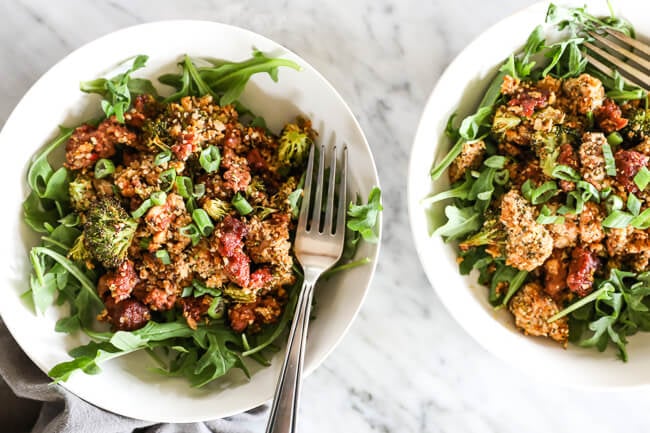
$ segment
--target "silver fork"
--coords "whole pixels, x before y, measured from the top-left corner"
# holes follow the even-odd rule
[[[604,33],[600,34],[594,31],[588,32],[595,42],[584,42],[584,46],[591,52],[585,53],[585,58],[597,69],[611,77],[614,72],[611,66],[615,67],[622,75],[627,84],[640,87],[646,90],[650,89],[650,61],[644,55],[650,57],[650,46],[615,30],[609,29],[604,29]]]
[[[325,147],[321,145],[318,160],[318,169],[316,183],[312,181],[316,146],[312,145],[310,152],[305,182],[305,190],[300,212],[294,245],[294,252],[303,269],[304,280],[297,303],[289,335],[284,361],[277,385],[267,426],[266,433],[295,433],[306,339],[314,286],[321,274],[335,264],[342,254],[344,243],[346,204],[347,162],[347,147],[343,147],[338,194],[338,205],[334,215],[337,164],[336,147],[332,148],[327,194],[324,208],[326,213],[321,221],[325,176]]]

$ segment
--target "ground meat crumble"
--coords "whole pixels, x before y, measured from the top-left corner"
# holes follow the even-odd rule
[[[172,310],[183,316],[193,329],[208,319],[208,311],[214,300],[214,291],[222,291],[225,321],[237,332],[257,333],[266,325],[277,322],[287,302],[287,287],[295,282],[290,236],[295,224],[291,216],[288,196],[296,187],[300,167],[287,169],[277,158],[278,138],[265,129],[243,125],[234,106],[219,106],[209,97],[188,97],[165,105],[149,95],[139,95],[134,99],[133,108],[125,114],[125,124],[118,123],[114,116],[94,126],[82,125],[74,130],[66,145],[66,167],[74,172],[75,186],[80,191],[73,204],[82,217],[91,202],[104,195],[114,195],[128,212],[136,210],[155,193],[165,191],[165,202],[151,205],[138,220],[138,225],[126,259],[116,269],[104,269],[96,288],[106,307],[99,318],[110,323],[115,330],[134,330],[140,328],[157,315]],[[186,232],[194,224],[193,210],[206,206],[208,199],[223,205],[224,214],[213,215],[214,229],[195,241]],[[220,168],[208,174],[199,162],[200,152],[209,146],[216,146],[221,156]],[[165,176],[189,177],[202,191],[191,198]],[[100,180],[93,177],[94,164],[101,158],[110,158],[116,169],[109,177]],[[254,207],[250,214],[241,215],[230,204],[236,193],[242,194]],[[211,291],[194,295],[191,289],[196,283],[206,287]],[[162,149],[168,149],[171,158],[161,161],[155,159]]]

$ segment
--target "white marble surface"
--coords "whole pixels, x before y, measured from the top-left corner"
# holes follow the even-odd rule
[[[508,367],[482,349],[449,316],[426,281],[412,246],[404,200],[408,154],[421,109],[444,66],[474,37],[501,18],[531,2],[519,0],[485,2],[478,0],[418,0],[222,1],[166,1],[0,0],[0,126],[29,86],[61,57],[88,41],[119,28],[148,21],[175,18],[208,19],[238,25],[266,35],[298,53],[323,73],[345,98],[362,123],[377,161],[385,198],[385,235],[379,266],[369,298],[344,341],[316,373],[305,381],[299,431],[304,432],[557,432],[580,432],[645,431],[649,398],[642,390],[602,394],[546,386],[544,379],[551,371],[535,372],[536,380]],[[255,431],[264,431],[261,423],[251,426]]]

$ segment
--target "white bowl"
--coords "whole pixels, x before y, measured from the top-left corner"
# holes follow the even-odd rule
[[[536,4],[505,19],[483,33],[462,51],[444,72],[431,94],[423,112],[413,145],[410,162],[407,197],[412,231],[417,251],[429,280],[443,303],[457,321],[486,349],[513,366],[545,381],[570,386],[602,389],[650,384],[650,333],[641,333],[631,337],[628,347],[629,361],[624,363],[617,359],[613,350],[601,353],[594,349],[584,349],[570,344],[566,351],[560,345],[547,339],[525,336],[516,328],[509,312],[504,309],[495,311],[488,301],[488,290],[477,282],[476,272],[467,277],[459,275],[454,246],[443,242],[440,237],[430,237],[430,218],[419,201],[433,191],[442,191],[449,185],[445,175],[433,184],[428,174],[434,162],[447,152],[450,144],[443,132],[449,115],[457,111],[461,118],[475,111],[484,91],[502,63],[511,53],[520,50],[533,28],[543,23],[548,2]],[[617,0],[613,2],[617,14],[631,21],[640,35],[650,35],[650,22],[644,19],[648,12],[647,2]],[[608,15],[606,1],[588,2],[588,10],[599,15]],[[439,203],[436,210],[442,212],[445,203]],[[585,2],[574,3],[581,7]]]
[[[166,21],[130,27],[105,36],[78,49],[51,68],[25,95],[7,121],[0,135],[0,143],[5,161],[3,172],[7,184],[20,186],[5,189],[3,204],[0,272],[3,290],[0,314],[15,339],[30,358],[45,372],[57,363],[69,359],[67,351],[83,342],[82,336],[69,336],[54,332],[54,323],[64,312],[53,307],[43,316],[37,316],[19,300],[19,295],[28,289],[30,266],[27,253],[39,238],[23,223],[21,203],[28,193],[25,178],[30,157],[57,133],[57,124],[74,125],[100,114],[98,99],[80,93],[79,81],[104,76],[121,61],[138,54],[149,54],[148,67],[134,75],[155,79],[162,73],[173,70],[182,55],[242,60],[251,56],[253,47],[272,55],[292,59],[303,67],[302,72],[284,68],[279,71],[279,82],[275,83],[266,75],[256,75],[249,83],[241,99],[244,104],[265,118],[269,127],[276,131],[299,114],[308,116],[324,142],[347,143],[349,147],[351,191],[358,191],[364,198],[378,181],[375,165],[367,142],[353,114],[333,87],[308,63],[279,44],[247,30],[212,22],[194,21]],[[139,353],[102,365],[102,374],[92,376],[77,372],[63,386],[85,400],[110,411],[139,419],[164,422],[192,422],[229,416],[252,408],[271,399],[282,360],[282,352],[278,352],[269,368],[253,367],[253,376],[248,382],[239,370],[205,389],[192,389],[184,379],[165,378],[147,370],[154,365],[146,354]],[[375,268],[378,245],[363,244],[358,254],[372,258],[372,264],[343,273],[316,289],[317,317],[310,328],[305,365],[306,374],[311,373],[331,352],[346,332],[362,303]]]

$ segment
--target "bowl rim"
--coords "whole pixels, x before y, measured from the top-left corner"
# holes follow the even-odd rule
[[[364,131],[350,107],[338,91],[322,73],[300,55],[275,40],[243,27],[212,20],[198,19],[163,19],[122,27],[91,40],[69,52],[52,65],[31,84],[7,117],[0,131],[0,143],[8,125],[20,110],[28,98],[48,75],[78,53],[87,50],[89,46],[121,34],[149,28],[154,29],[159,27],[195,25],[217,27],[254,38],[283,51],[283,56],[293,56],[300,61],[301,70],[309,70],[345,110],[346,117],[350,120],[353,129],[357,131],[360,138],[357,145],[364,145],[368,152],[368,172],[372,177],[376,186],[381,187],[374,156]],[[305,361],[304,378],[313,373],[331,354],[339,345],[349,331],[366,299],[371,288],[378,262],[383,236],[383,217],[380,212],[377,228],[378,239],[369,256],[371,262],[367,264],[367,284],[348,322],[327,350],[317,357]],[[126,413],[104,405],[101,408],[117,414],[152,422],[172,422],[177,423],[198,422],[227,417],[248,411],[264,404],[272,397],[273,391],[270,396],[259,394],[241,409],[218,413],[214,416],[194,416],[190,414],[182,416],[167,416],[161,413],[157,418],[137,416],[137,411]],[[36,366],[47,375],[47,367],[31,357],[29,349],[25,343],[16,337],[17,324],[3,320],[11,336],[21,349]],[[78,395],[68,387],[67,382],[60,382],[61,387],[90,404],[95,404]],[[0,310],[0,320],[3,314]],[[114,66],[107,63],[107,67]]]

